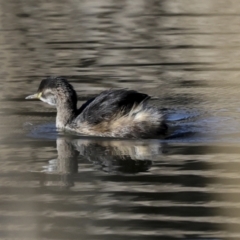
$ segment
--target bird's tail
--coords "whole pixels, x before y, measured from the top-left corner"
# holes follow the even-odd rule
[[[129,113],[120,117],[116,117],[112,124],[111,128],[114,135],[120,135],[124,137],[137,138],[148,138],[161,137],[167,134],[167,126],[164,121],[164,117],[162,113],[158,109],[148,106],[144,102],[133,107]]]

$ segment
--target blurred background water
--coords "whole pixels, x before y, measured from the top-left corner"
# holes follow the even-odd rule
[[[0,0],[0,144],[1,167],[0,172],[0,239],[126,239],[218,239],[240,239],[240,148],[239,100],[240,84],[240,2],[235,0],[90,0],[53,0],[49,1],[11,0]],[[74,86],[81,102],[105,89],[114,88],[130,88],[145,92],[159,98],[154,101],[166,114],[172,135],[166,140],[128,140],[81,137],[57,132],[55,128],[55,109],[37,101],[27,102],[24,97],[35,92],[41,79],[48,75],[66,76]]]

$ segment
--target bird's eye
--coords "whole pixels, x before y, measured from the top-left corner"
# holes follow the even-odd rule
[[[56,105],[56,97],[53,93],[52,91],[48,90],[47,90],[43,92],[40,99],[44,102],[45,102],[51,105]]]
[[[52,94],[48,92],[44,93],[43,93],[41,97],[44,98],[48,98],[52,96]]]
[[[51,91],[47,90],[43,92],[42,93],[41,97],[44,98],[49,98],[53,96],[53,93]]]

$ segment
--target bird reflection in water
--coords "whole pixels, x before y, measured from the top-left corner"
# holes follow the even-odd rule
[[[59,186],[70,187],[74,186],[74,179],[79,178],[80,173],[83,169],[82,168],[85,164],[91,165],[84,171],[95,171],[93,170],[115,174],[135,174],[148,171],[152,165],[152,161],[160,158],[162,151],[162,146],[159,141],[155,140],[135,141],[137,140],[114,140],[92,139],[75,139],[68,137],[59,137],[56,142],[57,144],[57,151],[58,155],[57,159],[50,160],[47,166],[44,167],[45,176],[42,180],[42,185],[47,186]]]

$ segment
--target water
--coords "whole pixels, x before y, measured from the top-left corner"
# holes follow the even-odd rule
[[[170,0],[166,1],[144,0],[114,1],[110,0],[82,1],[76,0],[56,1],[0,0],[0,101],[0,154],[1,158],[0,179],[0,239],[7,239],[153,239],[239,239],[240,209],[239,145],[240,141],[239,106],[240,44],[240,3],[233,0]],[[55,131],[55,109],[36,101],[26,101],[24,97],[35,92],[42,77],[47,75],[58,75],[67,77],[77,90],[80,105],[83,101],[105,89],[122,87],[136,89],[157,97],[152,103],[162,108],[167,117],[170,128],[170,137],[165,140],[126,140],[82,137]]]

